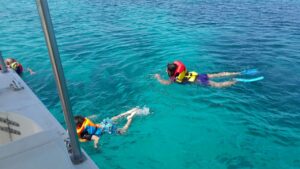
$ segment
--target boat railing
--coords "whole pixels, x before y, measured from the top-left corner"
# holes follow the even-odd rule
[[[56,41],[55,34],[53,28],[50,14],[48,6],[47,0],[36,0],[36,3],[40,18],[42,27],[43,28],[46,44],[47,44],[48,52],[52,66],[53,71],[60,99],[68,132],[70,138],[71,152],[71,159],[74,164],[79,164],[83,162],[85,158],[82,152],[77,138],[77,134],[75,130],[75,125],[70,102],[67,89],[64,75],[63,70],[61,63],[59,52]]]

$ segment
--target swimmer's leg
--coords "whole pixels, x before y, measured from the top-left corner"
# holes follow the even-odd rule
[[[138,111],[134,111],[134,112],[130,114],[127,118],[127,122],[126,123],[123,127],[123,128],[118,129],[118,133],[120,134],[124,134],[128,129],[132,122],[132,120],[134,116],[137,112]]]
[[[210,80],[208,83],[210,86],[218,88],[228,87],[233,85],[238,81],[233,80],[231,81],[219,82],[215,82]]]
[[[223,77],[232,76],[236,76],[242,74],[239,72],[219,72],[221,73],[207,74],[208,78],[216,78]]]
[[[128,116],[132,114],[132,113],[136,113],[138,109],[139,108],[134,108],[124,113],[118,115],[111,118],[111,120],[115,121],[125,116]]]

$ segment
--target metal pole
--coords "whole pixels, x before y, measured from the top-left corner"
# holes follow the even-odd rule
[[[47,0],[36,0],[36,2],[40,17],[44,33],[45,39],[47,44],[49,56],[52,64],[52,68],[55,76],[57,86],[60,99],[62,106],[67,127],[70,139],[70,143],[72,150],[71,159],[74,164],[78,164],[84,161],[84,158],[80,148],[76,133],[75,128],[74,120],[68,94],[65,80],[63,70],[61,63],[58,49],[54,32],[51,19],[49,10]]]
[[[0,62],[1,66],[0,64],[2,73],[6,73],[7,72],[7,68],[4,60],[2,56],[2,52],[0,50]]]

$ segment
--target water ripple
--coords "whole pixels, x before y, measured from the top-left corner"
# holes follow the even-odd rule
[[[111,117],[136,106],[148,106],[153,114],[146,118],[139,117],[134,120],[128,135],[117,137],[104,137],[101,152],[94,151],[89,144],[82,145],[101,168],[205,168],[209,167],[214,168],[299,168],[300,164],[298,159],[300,139],[299,107],[300,101],[299,77],[300,51],[300,21],[299,17],[300,5],[298,1],[254,1],[190,0],[186,1],[180,0],[168,1],[134,0],[122,1],[84,0],[80,1],[68,0],[63,1],[53,0],[49,4],[74,113],[94,117],[98,121],[105,117]],[[24,67],[30,67],[38,73],[34,76],[24,75],[24,79],[51,111],[56,118],[65,126],[40,23],[34,2],[22,0],[14,3],[7,0],[1,0],[0,5],[0,46],[5,57],[12,56],[21,61]],[[190,71],[194,70],[204,74],[223,71],[239,71],[256,67],[266,79],[255,83],[241,83],[226,89],[216,89],[194,85],[180,85],[162,86],[152,77],[157,72],[166,78],[165,67],[167,63],[178,59],[182,60]],[[137,155],[128,157],[133,151]]]

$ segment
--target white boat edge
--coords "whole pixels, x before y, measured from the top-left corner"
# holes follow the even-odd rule
[[[79,164],[73,164],[70,158],[65,142],[68,136],[65,130],[27,85],[13,70],[8,69],[8,72],[4,73],[0,72],[0,130],[0,156],[0,163],[1,169],[52,169],[98,169],[97,165],[93,162],[89,156],[82,150],[86,158],[85,161]],[[6,132],[8,128],[10,131]]]

